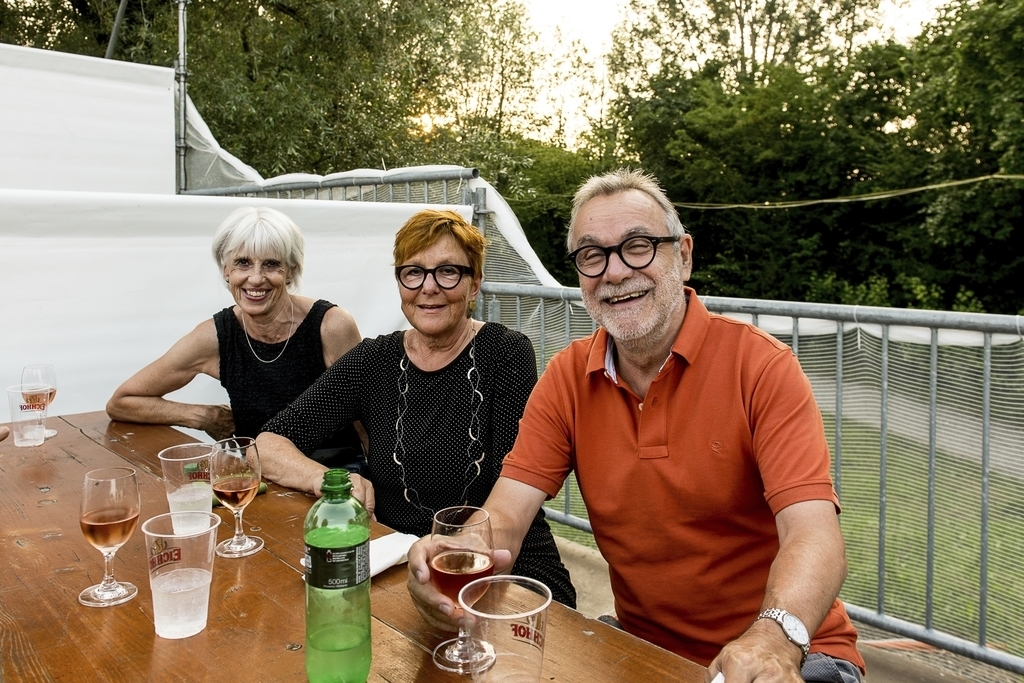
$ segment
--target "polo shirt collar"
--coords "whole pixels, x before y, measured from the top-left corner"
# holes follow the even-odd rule
[[[670,351],[684,359],[691,365],[695,362],[710,328],[711,315],[692,288],[684,287],[688,300],[684,322]]]
[[[694,362],[706,337],[710,324],[710,313],[691,287],[683,287],[688,300],[684,321],[671,349],[671,353],[680,356],[690,365]],[[617,383],[617,374],[614,361],[614,344],[604,327],[600,327],[596,332],[587,361],[586,373],[605,372],[613,382]]]

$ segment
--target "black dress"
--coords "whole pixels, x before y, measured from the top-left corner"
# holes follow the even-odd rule
[[[269,344],[247,337],[230,306],[214,315],[220,354],[220,382],[228,393],[235,424],[235,436],[256,437],[265,423],[309,387],[325,370],[320,326],[326,313],[335,304],[318,299],[287,341],[288,347],[284,348],[285,342]],[[315,446],[318,459],[332,466],[343,467],[359,463],[363,455],[358,434],[348,421],[340,430],[334,430]],[[270,363],[261,362],[254,357],[254,353],[264,360],[278,359]]]
[[[457,358],[440,370],[425,373],[413,365],[404,352],[402,331],[363,341],[343,357],[291,405],[266,424],[265,429],[287,438],[308,455],[322,437],[350,420],[359,419],[369,433],[368,478],[374,485],[377,519],[396,530],[421,536],[429,534],[434,513],[442,508],[463,504],[482,506],[498,478],[504,457],[513,445],[527,399],[537,379],[533,349],[527,337],[495,323],[487,323]],[[575,592],[542,512],[538,512],[524,540],[512,573],[544,581],[559,602],[575,607]]]

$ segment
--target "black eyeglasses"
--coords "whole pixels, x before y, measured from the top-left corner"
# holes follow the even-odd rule
[[[411,290],[420,289],[424,284],[428,275],[432,275],[438,287],[447,290],[455,288],[461,281],[464,276],[473,274],[473,267],[455,264],[443,264],[433,268],[429,269],[413,265],[396,266],[395,271],[396,280],[404,287]]]
[[[600,276],[606,271],[611,253],[616,253],[625,265],[633,269],[643,269],[652,263],[656,255],[658,244],[680,242],[681,236],[656,237],[644,235],[638,235],[629,238],[616,245],[605,247],[594,245],[586,245],[568,254],[578,272],[586,277],[595,278]]]

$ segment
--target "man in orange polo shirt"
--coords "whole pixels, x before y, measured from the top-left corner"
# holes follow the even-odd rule
[[[575,471],[598,546],[608,563],[617,616],[625,630],[708,667],[708,680],[721,671],[728,683],[815,682],[856,683],[865,664],[856,649],[856,633],[837,595],[846,574],[845,548],[837,520],[838,501],[830,479],[829,454],[821,418],[808,381],[790,348],[753,326],[710,314],[691,289],[683,286],[691,271],[693,244],[656,180],[640,172],[622,170],[590,179],[575,195],[568,242],[588,312],[601,326],[595,334],[571,344],[552,359],[527,404],[518,439],[485,506],[491,516],[496,548],[496,569],[508,568],[537,509],[559,491],[569,473]],[[428,563],[433,546],[424,538],[410,551],[409,588],[422,614],[438,625],[450,625],[455,606],[430,585]]]

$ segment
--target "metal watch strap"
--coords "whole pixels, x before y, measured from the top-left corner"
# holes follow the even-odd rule
[[[809,653],[810,638],[808,633],[808,642],[804,643],[798,642],[791,637],[785,626],[784,617],[789,616],[798,621],[803,626],[798,617],[780,608],[770,608],[763,611],[758,615],[757,620],[765,618],[770,619],[778,623],[784,634],[789,641],[800,648],[801,652],[801,658],[799,668],[802,669],[807,657]],[[804,630],[806,634],[806,626]]]

